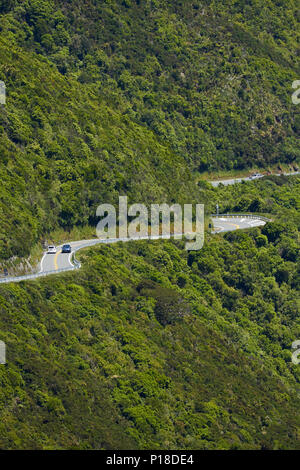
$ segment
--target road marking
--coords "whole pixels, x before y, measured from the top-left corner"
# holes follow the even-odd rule
[[[231,229],[225,226],[226,227],[222,226],[218,225],[220,226],[215,226],[215,230],[219,229],[217,230],[221,232],[228,231],[232,231]],[[229,222],[226,223],[231,226],[235,226],[237,229],[241,227],[240,226],[236,224]]]
[[[47,254],[48,253],[44,253],[44,254],[41,261],[40,266],[40,274],[43,270],[43,262]]]
[[[58,251],[55,256],[54,260],[54,264],[55,270],[58,270],[57,260],[58,254],[61,252]]]
[[[162,236],[164,235],[154,236],[150,235],[146,236],[130,238],[105,239],[101,239],[83,240],[74,242],[70,242],[72,247],[76,246],[77,250],[73,249],[73,253],[79,249],[87,247],[91,247],[102,243],[107,244],[124,241],[125,242],[141,240],[149,240],[168,239],[174,235],[173,233],[169,236]],[[43,272],[43,262],[47,254],[48,253],[44,253],[41,262],[41,268],[40,275],[38,274],[20,276],[13,278],[5,279],[1,279],[0,283],[11,282],[17,282],[21,280],[29,279],[33,279],[48,274],[48,271]],[[220,233],[220,231],[231,231],[227,227],[217,226],[214,222],[214,233]],[[227,218],[217,218],[217,221],[222,220],[226,221],[229,225],[233,226],[239,229],[240,225],[229,222]],[[55,254],[54,262],[55,268],[55,272],[59,270],[57,263],[58,256],[61,252],[61,250]],[[249,225],[256,222],[260,225],[264,225],[266,223],[258,219],[251,220]],[[68,260],[71,266],[69,269],[74,269],[71,259],[71,252]],[[186,235],[186,233],[175,234],[175,235],[182,236]],[[57,248],[61,249],[61,245]],[[66,267],[65,270],[68,270]],[[49,274],[51,274],[50,270]]]

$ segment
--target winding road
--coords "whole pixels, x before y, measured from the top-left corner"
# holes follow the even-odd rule
[[[159,236],[151,236],[145,237],[138,237],[134,239],[130,238],[102,239],[93,239],[70,242],[72,253],[61,253],[62,245],[58,246],[55,254],[44,253],[39,266],[39,273],[13,277],[8,276],[0,279],[0,283],[19,282],[61,272],[73,270],[80,267],[80,263],[74,259],[75,252],[86,247],[90,247],[99,244],[110,244],[119,242],[123,242],[145,240],[150,240],[169,239],[174,237],[161,235]],[[214,227],[212,233],[218,233],[264,225],[267,222],[258,218],[247,216],[236,216],[228,217],[220,215],[219,217],[213,216],[212,219]],[[184,237],[184,234],[176,234],[183,237]]]
[[[96,239],[67,242],[71,245],[72,253],[62,253],[62,245],[58,246],[55,254],[44,253],[41,261],[39,264],[39,272],[27,275],[12,277],[7,276],[0,279],[0,283],[19,282],[24,280],[33,279],[44,276],[61,272],[73,270],[79,268],[80,264],[74,256],[75,252],[82,248],[89,247],[99,244],[110,244],[119,242],[123,242],[143,240],[148,240],[169,239],[171,236],[151,236],[145,237],[138,237],[134,239],[130,238],[106,239]],[[247,214],[245,215],[230,215],[222,214],[218,216],[212,216],[213,227],[212,232],[214,234],[237,230],[263,226],[269,220],[262,217]],[[254,178],[250,177],[239,178],[215,181],[209,181],[215,187],[221,184],[226,185],[235,184],[244,181],[253,181],[266,175],[259,175]],[[286,173],[281,173],[286,176],[300,175],[300,171]],[[184,237],[184,234],[176,234],[179,235]]]
[[[123,242],[145,240],[150,240],[167,239],[171,237],[157,236],[151,236],[147,237],[138,237],[135,239],[124,238],[108,239],[94,239],[71,242],[70,243],[72,250],[71,254],[61,252],[62,245],[58,246],[56,254],[51,254],[45,253],[40,264],[40,273],[52,272],[75,267],[72,261],[72,254],[81,249],[99,244],[110,244],[119,242]],[[258,217],[241,216],[241,217],[236,216],[232,217],[221,216],[219,217],[212,217],[213,227],[214,225],[213,233],[218,233],[242,229],[252,228],[252,227],[265,225],[266,221],[262,220]],[[179,235],[184,237],[184,233]]]
[[[256,227],[265,225],[266,221],[258,217],[257,218],[253,217],[226,217],[222,216],[213,218],[213,222],[214,228],[213,233],[218,233],[232,231],[239,229],[243,229]]]

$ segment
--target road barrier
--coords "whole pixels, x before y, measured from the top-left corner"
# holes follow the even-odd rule
[[[140,240],[147,240],[170,239],[172,235],[169,236],[161,235],[151,237],[150,235],[148,236],[143,236],[132,238],[126,238],[104,239],[96,239],[88,241],[77,248],[74,248],[72,252],[72,261],[73,266],[62,268],[55,270],[44,271],[32,274],[25,275],[13,277],[5,277],[0,279],[0,284],[4,283],[15,282],[19,282],[33,279],[63,272],[72,271],[79,269],[81,267],[81,263],[76,259],[76,251],[99,244],[108,244],[120,242],[124,242]],[[174,234],[177,235],[184,235],[182,234]]]
[[[5,277],[0,279],[0,284],[4,283],[15,282],[19,282],[33,279],[63,272],[71,271],[79,269],[81,267],[81,263],[76,259],[76,251],[99,244],[108,244],[120,242],[124,242],[142,240],[150,240],[169,239],[175,235],[185,235],[177,233],[178,234],[150,236],[143,236],[132,238],[99,239],[91,240],[80,246],[72,251],[72,266],[65,268],[60,268],[56,270],[47,271],[43,271],[38,273],[19,276],[13,277]],[[262,216],[250,214],[212,214],[211,217],[218,218],[222,217],[235,218],[239,218],[243,217],[247,218],[260,219],[266,221],[270,221],[270,219]]]
[[[249,218],[262,220],[266,222],[270,222],[272,220],[268,218],[260,215],[248,214],[243,214],[239,213],[241,214],[211,214],[211,217],[216,218]]]
[[[37,273],[13,277],[8,277],[0,279],[0,283],[19,282],[26,280],[34,279],[48,275],[52,274],[56,274],[60,272],[69,271],[73,271],[71,270],[79,269],[75,266],[71,267],[63,268],[57,270],[45,271]]]

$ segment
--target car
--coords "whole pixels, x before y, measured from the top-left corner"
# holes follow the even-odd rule
[[[53,245],[49,245],[48,248],[47,253],[50,254],[56,254],[57,251],[55,246]]]
[[[62,246],[62,253],[71,253],[71,245],[67,244],[66,244]]]
[[[250,179],[254,179],[261,178],[263,175],[259,173],[256,173],[252,175],[251,174]]]

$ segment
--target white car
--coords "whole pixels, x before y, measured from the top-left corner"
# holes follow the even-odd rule
[[[254,179],[261,178],[263,175],[259,173],[257,173],[252,175],[251,174],[250,179]]]
[[[53,245],[52,245],[48,246],[48,248],[47,253],[50,254],[56,254],[57,251],[55,246]]]

